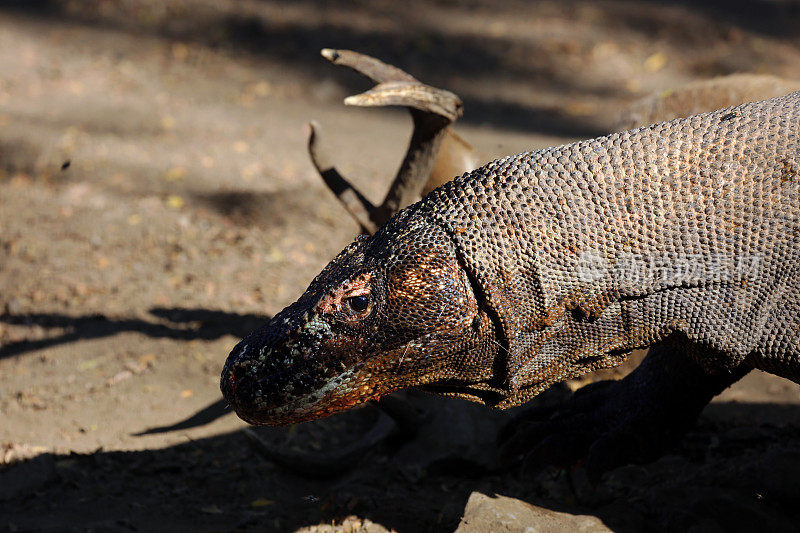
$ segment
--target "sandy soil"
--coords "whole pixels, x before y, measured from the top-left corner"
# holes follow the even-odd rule
[[[295,299],[313,276],[355,233],[357,228],[316,177],[305,153],[306,121],[318,119],[341,171],[373,198],[380,198],[402,155],[411,123],[401,111],[344,109],[342,97],[369,87],[362,79],[332,67],[317,55],[321,47],[353,48],[394,63],[427,82],[459,93],[467,109],[456,129],[487,158],[605,133],[624,106],[640,96],[699,78],[734,72],[761,72],[800,79],[800,7],[794,2],[493,2],[366,2],[143,0],[80,2],[4,2],[0,17],[0,530],[198,530],[332,528],[411,531],[454,529],[471,492],[500,493],[564,511],[596,515],[612,528],[707,529],[754,526],[791,529],[798,519],[796,482],[800,471],[800,386],[765,374],[753,374],[717,399],[675,453],[650,465],[619,468],[595,488],[583,481],[581,472],[546,472],[531,480],[488,470],[494,431],[507,414],[417,394],[410,398],[425,414],[417,437],[386,440],[346,472],[322,480],[277,466],[251,449],[236,416],[216,410],[219,371],[236,340]],[[260,433],[264,438],[291,449],[326,454],[363,434],[377,415],[369,408],[317,423]]]

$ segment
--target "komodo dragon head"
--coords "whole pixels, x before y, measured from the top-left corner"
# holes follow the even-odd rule
[[[344,249],[312,282],[300,299],[276,315],[267,325],[247,336],[233,349],[226,362],[221,379],[222,394],[243,420],[256,424],[281,425],[323,417],[402,388],[425,385],[439,392],[490,403],[492,393],[485,384],[499,346],[495,341],[494,324],[481,312],[468,276],[458,261],[455,248],[445,231],[414,212],[413,207],[398,214],[372,237],[360,237]]]

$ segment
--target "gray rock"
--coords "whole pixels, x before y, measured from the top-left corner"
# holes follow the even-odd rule
[[[492,497],[474,491],[470,496],[461,521],[456,531],[458,533],[518,532],[531,533],[568,531],[573,532],[607,532],[612,531],[598,518],[593,516],[579,515],[553,511],[511,498],[499,495]]]

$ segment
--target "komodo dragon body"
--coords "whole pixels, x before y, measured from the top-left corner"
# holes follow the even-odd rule
[[[315,278],[301,298],[243,340],[232,351],[223,370],[220,389],[242,419],[255,424],[281,425],[322,417],[399,389],[414,386],[503,408],[522,404],[555,382],[620,363],[632,349],[652,347],[642,364],[625,379],[574,398],[560,418],[518,428],[514,452],[523,452],[558,432],[566,437],[550,441],[576,455],[603,449],[643,456],[641,440],[664,446],[685,431],[710,399],[755,367],[800,382],[800,91],[790,95],[566,145],[502,158],[452,181],[396,215],[372,237],[358,237]]]

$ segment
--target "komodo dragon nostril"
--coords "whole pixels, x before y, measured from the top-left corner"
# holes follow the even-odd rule
[[[245,376],[247,372],[247,366],[243,365],[236,365],[230,373],[229,378],[229,382],[231,389],[231,391],[235,394],[242,380]]]

